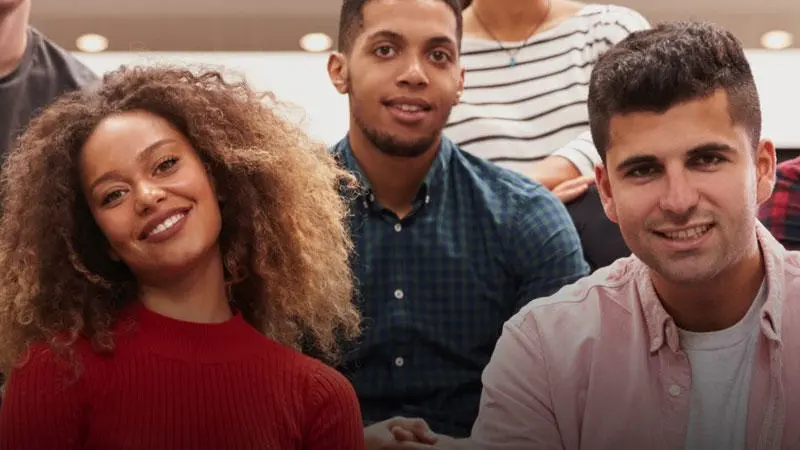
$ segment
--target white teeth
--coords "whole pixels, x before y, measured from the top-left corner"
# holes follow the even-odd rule
[[[695,239],[701,236],[707,232],[711,227],[711,225],[704,225],[688,229],[675,232],[663,233],[668,239],[675,240],[688,240]]]
[[[158,234],[165,231],[169,229],[173,226],[185,216],[184,212],[172,216],[168,218],[151,231],[148,235],[153,235]]]
[[[400,105],[395,105],[397,108],[403,111],[408,112],[417,112],[422,110],[423,108],[417,105],[399,104]]]

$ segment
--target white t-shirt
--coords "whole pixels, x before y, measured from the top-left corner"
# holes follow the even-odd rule
[[[649,28],[647,20],[637,12],[628,8],[612,5],[589,4],[556,26],[530,38],[528,42],[503,42],[501,46],[497,41],[465,37],[462,42],[461,62],[466,70],[464,93],[459,104],[453,109],[444,133],[466,151],[512,170],[521,170],[532,162],[553,154],[567,158],[585,175],[592,174],[599,157],[590,137],[587,106],[588,84],[592,69],[599,55],[634,31]],[[523,45],[515,55],[516,65],[510,65],[510,56],[502,47],[513,51]]]
[[[691,368],[691,408],[685,450],[744,450],[746,446],[746,434],[751,377],[759,331],[759,314],[766,300],[766,288],[764,282],[748,312],[738,323],[724,330],[704,333],[695,333],[679,329],[681,344],[689,359]]]

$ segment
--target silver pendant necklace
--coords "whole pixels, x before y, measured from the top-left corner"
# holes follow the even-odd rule
[[[552,2],[552,0],[548,0],[547,7],[544,14],[541,19],[534,28],[532,28],[526,39],[520,45],[515,48],[511,49],[505,47],[500,39],[499,40],[485,24],[478,14],[474,4],[472,10],[473,14],[481,27],[492,37],[503,51],[509,55],[509,67],[515,67],[517,64],[517,55],[520,51],[520,50],[526,46],[537,30],[547,19],[550,13]]]

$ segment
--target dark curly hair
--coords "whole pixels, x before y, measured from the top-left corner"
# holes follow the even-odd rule
[[[245,83],[227,83],[221,74],[166,67],[123,68],[106,76],[97,88],[65,94],[33,120],[4,164],[0,187],[2,214],[0,225],[0,371],[7,373],[33,343],[45,343],[58,352],[72,354],[72,345],[80,336],[89,339],[97,352],[113,352],[113,327],[121,311],[136,300],[136,280],[128,269],[108,258],[106,239],[95,222],[84,197],[79,179],[79,156],[84,144],[102,119],[125,111],[144,110],[166,119],[188,138],[201,159],[208,167],[224,202],[220,243],[227,280],[236,307],[252,326],[283,344],[297,348],[311,343],[318,356],[332,361],[338,356],[340,340],[356,337],[361,319],[352,301],[353,282],[348,260],[352,246],[347,229],[347,200],[340,193],[355,180],[338,166],[326,150],[278,113],[279,104],[251,91]]]

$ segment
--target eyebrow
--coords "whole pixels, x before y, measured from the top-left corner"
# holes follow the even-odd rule
[[[728,153],[735,152],[735,149],[726,144],[717,142],[712,142],[699,145],[691,149],[687,153],[687,157],[693,157],[712,152],[723,152]],[[616,166],[616,171],[622,172],[634,166],[657,163],[659,159],[651,155],[635,155],[624,160]]]
[[[367,40],[372,41],[379,39],[384,39],[406,43],[407,39],[402,35],[394,31],[388,30],[380,30],[371,34]],[[455,41],[450,37],[443,35],[428,38],[426,42],[427,46],[446,45],[456,47]]]
[[[165,145],[176,142],[175,139],[169,138],[164,138],[153,143],[144,148],[136,157],[136,161],[140,163],[141,162],[148,159],[155,151]],[[91,192],[101,183],[119,178],[119,173],[114,170],[107,172],[100,176],[91,183],[89,190]]]

